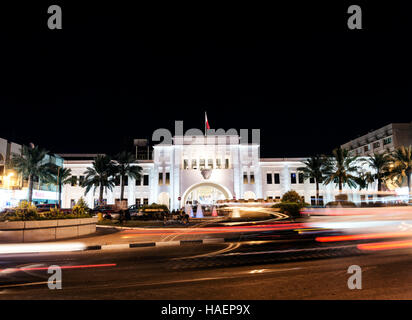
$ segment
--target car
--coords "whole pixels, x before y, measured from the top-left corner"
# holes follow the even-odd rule
[[[49,203],[47,204],[37,204],[36,207],[38,212],[42,212],[49,211],[52,209],[58,208],[56,209],[59,209],[60,208],[58,204],[53,204]]]
[[[92,209],[91,212],[94,215],[98,215],[96,214],[101,213],[103,214],[103,218],[108,219],[116,219],[120,218],[120,210],[114,205],[99,205]]]
[[[131,217],[136,216],[141,216],[142,214],[143,213],[139,212],[140,210],[140,206],[136,205],[132,205],[127,208],[129,209],[127,209]]]

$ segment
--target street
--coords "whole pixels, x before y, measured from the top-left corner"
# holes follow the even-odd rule
[[[248,253],[261,252],[278,245],[272,242],[252,243],[251,242],[201,245],[187,245],[176,247],[133,248],[125,250],[91,251],[64,253],[6,255],[0,256],[0,264],[3,268],[0,272],[0,299],[196,299],[365,299],[411,299],[412,268],[412,256],[410,250],[402,250],[344,257],[326,257],[326,259],[305,259],[300,261],[268,263],[250,263],[239,266],[229,263],[225,266],[215,264],[213,259],[209,266],[198,267],[194,264],[188,267],[178,262],[191,257],[206,258],[236,253]],[[47,268],[50,264],[62,267],[62,290],[50,290],[47,285],[48,277]],[[348,290],[347,282],[350,275],[346,271],[350,265],[359,265],[362,269],[362,290]],[[22,272],[15,268],[26,268]]]

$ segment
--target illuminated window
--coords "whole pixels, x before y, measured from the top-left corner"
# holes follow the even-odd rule
[[[225,169],[229,169],[229,160],[227,157],[225,160]]]
[[[166,172],[165,180],[165,184],[168,185],[170,184],[170,172]]]
[[[161,185],[163,184],[163,174],[164,173],[160,172],[158,178],[158,184]]]
[[[243,183],[246,184],[248,183],[248,179],[247,172],[244,172],[243,175]]]
[[[214,169],[213,168],[213,159],[208,159],[208,168]]]
[[[221,159],[217,158],[219,159],[216,159],[216,167],[217,169],[221,169]]]
[[[205,169],[205,159],[200,159],[199,168],[200,169]]]
[[[296,184],[296,173],[291,173],[291,184]]]
[[[250,183],[253,184],[255,183],[254,172],[251,172],[250,175]]]

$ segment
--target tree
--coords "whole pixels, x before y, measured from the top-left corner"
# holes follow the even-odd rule
[[[11,165],[14,170],[21,175],[23,179],[28,179],[29,183],[28,188],[28,201],[29,205],[32,201],[33,189],[33,179],[36,178],[40,180],[50,181],[52,174],[52,167],[50,163],[45,163],[44,159],[48,152],[47,150],[39,148],[38,146],[31,145],[30,147],[22,146],[21,154],[13,153],[11,161]]]
[[[374,170],[374,173],[365,174],[366,181],[369,182],[377,181],[378,185],[377,190],[382,192],[382,185],[384,182],[384,178],[388,177],[389,171],[389,167],[391,162],[391,158],[389,154],[385,153],[381,154],[374,153],[374,154],[366,159],[360,160],[364,163],[367,164],[370,168]]]
[[[59,207],[61,207],[61,199],[62,187],[64,184],[68,184],[72,182],[71,168],[63,168],[53,164],[52,169],[52,176],[50,181],[49,182],[57,185],[58,187],[58,192],[59,196],[58,201]]]
[[[323,175],[324,166],[326,162],[326,160],[324,156],[313,156],[302,162],[305,164],[305,167],[299,167],[297,170],[303,173],[305,179],[314,179],[316,186],[316,203],[318,206],[319,202],[319,184],[322,183],[324,178]]]
[[[339,188],[340,193],[343,189],[343,185],[347,184],[351,188],[356,187],[357,176],[356,175],[358,168],[356,164],[357,156],[350,156],[347,150],[340,147],[333,150],[331,158],[327,158],[324,167],[324,171],[325,177],[324,182],[325,184],[336,183]]]
[[[391,156],[390,165],[391,170],[389,174],[392,179],[400,186],[406,181],[407,183],[409,199],[411,200],[410,195],[411,190],[412,186],[411,185],[412,163],[412,146],[407,147],[403,146],[396,148]]]
[[[124,200],[124,188],[125,180],[126,176],[131,178],[138,179],[141,177],[142,170],[141,166],[133,165],[136,161],[133,154],[125,151],[124,151],[116,155],[115,160],[115,170],[116,174],[120,176],[121,182],[120,181],[121,186],[120,201]]]
[[[93,193],[98,186],[99,189],[99,204],[103,204],[103,194],[105,188],[112,190],[114,186],[114,179],[115,169],[114,164],[110,157],[105,155],[98,155],[94,160],[91,167],[87,168],[85,172],[85,179],[81,186],[86,188],[85,193],[86,195],[93,187]]]

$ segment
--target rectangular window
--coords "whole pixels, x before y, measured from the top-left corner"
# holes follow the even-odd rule
[[[141,176],[140,176],[135,180],[136,186],[140,186],[141,184]]]
[[[158,180],[158,184],[161,185],[163,184],[163,173],[161,172],[159,172]]]
[[[316,205],[316,197],[315,196],[311,196],[311,205],[314,206]]]
[[[255,183],[254,172],[251,172],[250,175],[250,184],[254,184]]]
[[[199,169],[203,170],[201,169],[205,169],[205,159],[201,159],[200,158]]]
[[[365,145],[364,148],[364,152],[368,152],[370,149],[370,145],[368,144],[369,145]]]
[[[274,180],[275,184],[280,184],[280,177],[279,173],[275,173],[274,176]]]
[[[379,141],[374,143],[373,144],[373,148],[375,149],[380,147],[380,142]]]
[[[312,176],[310,179],[310,183],[313,184],[315,183],[315,180]]]
[[[267,179],[267,184],[272,184],[272,174],[271,173],[267,173],[266,177],[267,177],[266,181]]]
[[[76,202],[74,199],[71,199],[70,204],[70,208],[73,208],[75,206]]]
[[[120,186],[120,176],[118,175],[117,176],[116,175],[114,179],[115,185],[116,186]]]
[[[77,176],[72,176],[71,179],[71,186],[76,186],[77,184]]]
[[[141,199],[139,198],[138,197],[135,201],[136,206],[139,207],[141,206]]]
[[[248,179],[247,172],[244,172],[243,175],[243,183],[246,184],[248,183]]]
[[[275,201],[278,202],[280,201],[281,197],[279,196],[275,196]]]
[[[84,182],[85,178],[85,176],[79,176],[79,185],[82,186]]]
[[[296,173],[291,173],[291,184],[296,184]]]
[[[319,196],[319,205],[321,206],[325,205],[324,204],[323,196]]]
[[[298,180],[299,184],[303,184],[304,182],[304,174],[303,173],[299,173],[298,176]]]
[[[216,167],[217,169],[221,169],[221,160],[222,159],[218,158],[216,160]]]
[[[168,185],[170,184],[170,172],[166,172],[165,180],[165,184]]]
[[[124,186],[128,186],[128,176],[126,176],[122,179],[124,179]]]
[[[188,163],[188,159],[184,159],[183,168],[185,170],[187,170],[189,167]]]
[[[213,168],[213,159],[208,159],[208,168],[214,169]]]
[[[197,169],[197,160],[196,159],[192,159],[192,169]]]
[[[148,198],[144,198],[143,200],[143,204],[146,205],[148,205],[149,201],[148,202]]]
[[[384,145],[390,144],[392,141],[392,137],[388,137],[384,139],[383,142]]]
[[[225,160],[225,169],[229,169],[229,160],[227,157]]]
[[[145,174],[143,177],[143,184],[144,186],[148,186],[149,184],[149,176]]]

